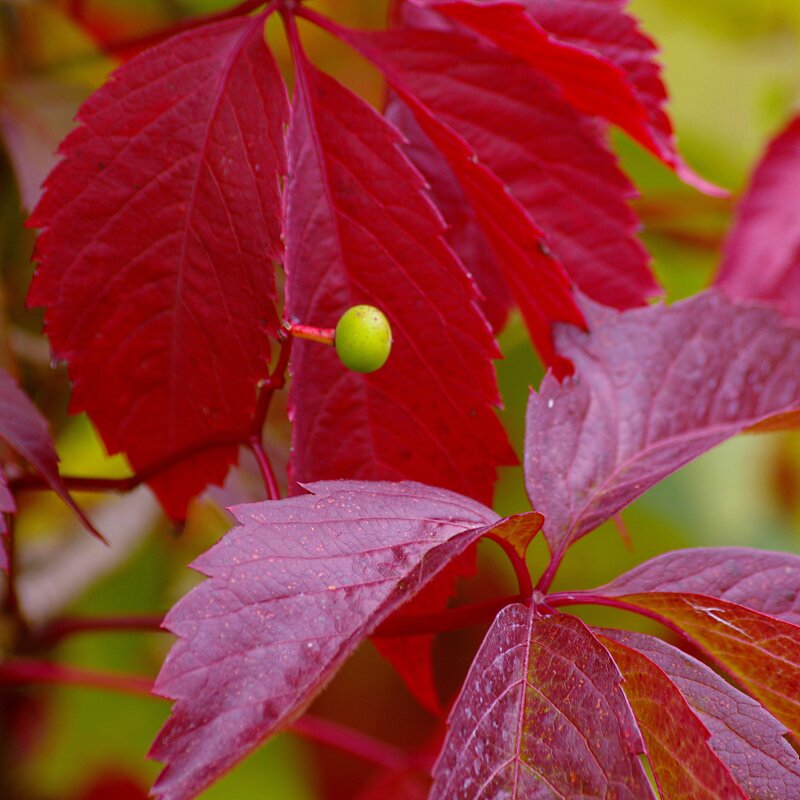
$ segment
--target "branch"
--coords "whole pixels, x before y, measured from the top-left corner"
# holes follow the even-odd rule
[[[373,633],[372,637],[390,637],[442,633],[456,630],[466,627],[491,622],[500,610],[509,604],[530,599],[524,595],[514,595],[477,604],[463,606],[429,614],[411,615],[391,618],[378,627]]]
[[[35,635],[35,643],[40,646],[51,647],[63,640],[73,635],[87,633],[135,631],[148,632],[166,632],[162,626],[164,615],[160,614],[148,615],[117,616],[99,617],[65,617],[55,620],[47,625]]]
[[[289,729],[304,738],[336,748],[363,760],[392,771],[399,771],[409,766],[410,759],[405,752],[353,729],[334,722],[307,714],[298,720]]]
[[[48,662],[42,662],[25,659],[9,659],[0,665],[0,685],[8,685],[38,683],[80,686],[96,689],[104,689],[161,699],[151,693],[153,681],[137,676],[107,674],[63,666]]]

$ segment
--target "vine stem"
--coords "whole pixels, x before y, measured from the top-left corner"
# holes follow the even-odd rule
[[[331,328],[323,328],[297,323],[288,323],[287,330],[292,337],[303,339],[331,346],[334,344],[335,334],[335,329]]]
[[[511,563],[517,579],[519,588],[519,593],[522,598],[528,599],[532,597],[534,590],[530,573],[525,559],[510,542],[489,532],[484,537],[499,545]]]
[[[398,771],[408,767],[410,759],[407,754],[400,749],[348,727],[329,720],[306,714],[295,722],[289,730],[300,736],[346,752],[363,760],[392,771]]]
[[[153,683],[148,679],[137,676],[109,674],[63,666],[57,664],[26,659],[10,659],[0,664],[0,685],[7,685],[37,683],[68,685],[99,689],[107,689],[140,696],[157,697],[151,693]]]
[[[462,628],[491,622],[500,610],[512,603],[530,599],[523,594],[518,594],[481,603],[446,609],[444,611],[394,618],[387,621],[378,627],[372,635],[376,637],[390,637],[442,633],[457,630]]]
[[[43,628],[35,637],[36,644],[40,646],[52,647],[64,639],[74,635],[87,633],[137,631],[144,632],[168,632],[162,626],[164,618],[163,614],[151,615],[113,616],[101,617],[65,617],[55,620]]]

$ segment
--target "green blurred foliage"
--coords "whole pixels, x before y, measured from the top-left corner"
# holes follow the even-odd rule
[[[46,169],[55,144],[68,128],[78,100],[99,85],[115,62],[92,43],[99,30],[107,43],[144,35],[192,14],[217,11],[231,5],[223,0],[90,0],[82,4],[92,35],[67,14],[70,0],[11,3],[0,1],[0,113],[27,132],[36,149],[21,166],[6,127],[6,156],[0,165],[0,238],[4,304],[0,309],[0,365],[17,373],[57,429],[65,473],[118,476],[129,472],[123,457],[108,459],[87,418],[66,416],[67,387],[63,369],[52,369],[39,332],[41,313],[23,308],[33,235],[23,230],[19,204]],[[739,194],[767,140],[786,122],[800,100],[800,5],[794,0],[634,0],[633,10],[659,45],[672,100],[671,110],[683,152],[700,174]],[[598,584],[656,554],[680,547],[732,544],[795,550],[800,546],[800,437],[795,434],[739,437],[665,480],[623,513],[626,536],[611,522],[576,545],[563,563],[555,588],[581,588]],[[119,769],[146,788],[158,770],[144,756],[168,710],[165,702],[74,687],[20,689],[19,696],[38,710],[38,733],[14,768],[27,797],[72,800],[97,771]],[[669,302],[701,290],[713,277],[733,203],[700,197],[622,135],[613,132],[614,146],[643,195],[636,205],[645,224],[643,235]],[[180,537],[161,519],[141,538],[128,559],[89,584],[64,612],[71,615],[162,612],[199,580],[185,565],[222,535],[231,522],[215,498],[198,500]],[[367,644],[318,701],[314,709],[404,746],[421,742],[435,724],[405,692],[396,677]],[[331,781],[349,771],[366,777],[368,770],[348,757],[310,748],[290,735],[278,737],[203,796],[208,798],[337,797]],[[73,667],[153,677],[169,643],[164,634],[114,634],[74,636],[46,656]],[[526,399],[543,374],[516,314],[500,339],[505,359],[497,365],[505,408],[500,413],[521,460]],[[304,43],[314,62],[378,105],[384,90],[376,73],[329,36],[303,26]],[[49,547],[70,542],[72,519],[56,499],[33,493],[23,498],[17,533],[35,558]],[[479,628],[442,637],[436,646],[441,686],[449,697],[455,690],[483,633]],[[481,546],[479,577],[462,585],[464,601],[484,599],[514,589],[512,572],[496,547]],[[387,4],[373,0],[319,0],[313,6],[353,26],[380,27]],[[521,466],[502,470],[495,502],[500,514],[528,509]],[[604,609],[576,610],[596,625],[640,626],[638,621]],[[287,428],[278,421],[268,430],[276,463],[286,462]],[[269,25],[268,37],[287,76],[291,68],[279,24]],[[229,481],[228,498],[254,497],[246,474]],[[535,574],[544,568],[548,551],[539,537],[528,560]],[[84,496],[90,510],[104,508],[103,498]],[[12,165],[27,170],[16,188]]]

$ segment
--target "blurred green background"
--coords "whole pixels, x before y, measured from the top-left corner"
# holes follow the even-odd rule
[[[111,42],[146,33],[197,12],[218,10],[230,4],[208,0],[90,0],[86,3],[0,0],[0,184],[3,302],[0,306],[0,366],[17,374],[55,427],[66,474],[127,475],[124,459],[106,457],[86,418],[67,416],[67,382],[62,368],[51,368],[46,342],[40,337],[41,313],[24,307],[34,235],[24,229],[24,205],[29,205],[80,100],[101,82],[115,61],[98,54],[92,39],[66,13],[81,6],[94,30]],[[794,0],[636,0],[631,8],[660,46],[673,117],[683,154],[701,175],[739,194],[768,139],[786,123],[800,101],[800,5]],[[185,565],[220,536],[228,524],[222,504],[258,497],[258,488],[245,464],[222,489],[196,502],[180,536],[158,513],[145,489],[122,501],[86,495],[82,497],[116,541],[111,558],[80,533],[59,502],[43,494],[22,497],[17,535],[33,617],[44,619],[56,611],[72,614],[132,614],[164,611],[197,580]],[[631,545],[611,523],[578,543],[565,561],[556,586],[574,588],[593,586],[658,553],[681,547],[732,544],[797,551],[800,546],[800,437],[794,434],[741,437],[715,450],[654,488],[622,514]],[[0,734],[8,791],[24,799],[141,798],[159,770],[145,755],[168,710],[162,701],[75,687],[16,689]],[[637,205],[645,224],[643,236],[670,301],[697,292],[713,277],[733,203],[705,198],[688,189],[622,135],[614,134],[615,147],[643,194]],[[284,734],[264,747],[203,796],[207,798],[351,798],[369,775],[368,766]],[[366,644],[315,705],[315,710],[406,747],[419,746],[435,727],[373,650]],[[78,635],[61,644],[51,656],[73,667],[153,677],[168,647],[165,634]],[[505,405],[501,415],[521,455],[528,387],[537,385],[542,373],[516,317],[501,338],[505,360],[497,364]],[[316,62],[377,104],[382,91],[376,76],[341,47],[315,32],[304,29],[308,50]],[[442,690],[454,692],[480,639],[480,629],[442,638],[439,648]],[[463,587],[465,600],[487,598],[512,587],[508,568],[489,544],[481,550],[481,578]],[[309,4],[349,24],[378,27],[385,16],[385,3],[374,0],[333,0]],[[527,510],[520,467],[503,470],[495,501],[499,513]],[[275,463],[285,464],[288,434],[277,407],[267,434]],[[610,612],[595,610],[584,615],[596,624],[631,624]],[[538,541],[529,559],[535,571],[542,568],[546,552]],[[286,64],[280,31],[270,29],[270,39]]]

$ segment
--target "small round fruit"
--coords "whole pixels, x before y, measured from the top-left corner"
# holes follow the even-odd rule
[[[367,305],[358,305],[350,308],[342,315],[336,326],[334,342],[336,350],[342,363],[351,370],[362,373],[372,373],[384,365],[391,351],[392,341],[391,327],[385,315],[377,308]]]

